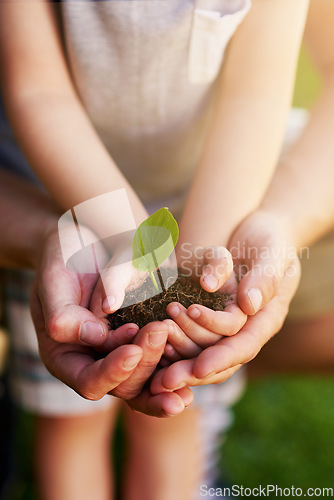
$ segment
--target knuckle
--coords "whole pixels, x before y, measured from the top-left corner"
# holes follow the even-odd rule
[[[101,399],[101,396],[97,396],[89,387],[83,387],[78,390],[77,389],[78,394],[85,399],[91,401],[97,401]]]
[[[282,305],[280,309],[276,312],[276,316],[273,320],[273,327],[274,325],[273,331],[273,335],[274,335],[279,332],[282,328],[284,324],[286,317],[288,313],[289,309],[288,305]]]
[[[224,350],[224,355],[229,361],[229,367],[231,367],[235,365],[237,360],[237,354],[235,348],[232,347],[232,345],[226,344],[225,343]]]
[[[123,387],[116,388],[112,391],[112,395],[127,401],[134,399],[140,392],[140,390],[127,386]]]
[[[77,382],[76,387],[74,388],[77,393],[82,397],[87,400],[92,401],[97,401],[101,399],[104,394],[98,395],[94,389],[94,386],[92,382],[88,377],[84,376],[79,376]]]
[[[185,315],[184,316],[182,320],[182,328],[184,331],[191,332],[194,328],[194,322],[189,318]]]
[[[148,370],[151,369],[153,370],[159,361],[156,359],[147,358],[147,360],[144,356],[139,363],[140,369]]]
[[[278,289],[279,281],[278,277],[276,273],[272,273],[268,278],[269,287],[269,291],[271,295],[274,295]]]
[[[47,319],[46,326],[46,331],[49,337],[50,337],[54,340],[60,342],[63,338],[63,333],[65,325],[65,323],[64,318],[62,314],[53,314]]]
[[[212,331],[216,331],[217,329],[217,324],[215,319],[213,315],[210,315],[207,319],[206,325],[205,325],[207,329],[211,330]]]
[[[246,356],[244,362],[247,363],[252,360],[257,356],[260,351],[262,347],[262,345],[259,340],[254,337],[253,335],[250,335],[251,338],[250,339],[249,348]]]

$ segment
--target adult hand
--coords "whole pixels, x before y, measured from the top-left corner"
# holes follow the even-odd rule
[[[300,277],[300,265],[295,249],[288,245],[288,237],[277,220],[267,213],[259,212],[251,215],[241,224],[232,237],[229,247],[235,258],[237,272],[241,278],[238,290],[238,301],[244,312],[250,315],[246,323],[236,335],[223,338],[213,346],[209,347],[200,353],[197,358],[179,361],[157,373],[152,381],[151,388],[153,394],[159,393],[163,390],[173,390],[185,386],[203,385],[223,382],[244,364],[254,358],[266,342],[280,330],[287,314],[290,302],[297,288]],[[261,293],[261,302],[258,299]],[[254,289],[258,291],[250,293]]]
[[[192,401],[192,392],[188,389],[166,395],[152,396],[143,386],[154,370],[159,361],[164,348],[167,336],[167,326],[157,322],[148,325],[138,333],[138,327],[133,324],[128,324],[113,332],[108,330],[106,323],[96,318],[92,312],[87,309],[92,291],[97,279],[97,275],[81,275],[67,270],[64,264],[59,242],[58,234],[55,229],[47,235],[42,250],[35,283],[31,295],[31,310],[37,333],[41,357],[50,372],[85,398],[96,400],[109,393],[129,401],[131,407],[147,414],[159,416],[175,415],[182,412]],[[100,360],[96,349],[110,352]],[[159,342],[151,339],[159,338]]]

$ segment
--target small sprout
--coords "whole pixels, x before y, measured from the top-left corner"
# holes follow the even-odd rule
[[[179,235],[179,231],[177,222],[167,208],[161,208],[140,224],[134,236],[132,244],[133,254],[132,262],[134,267],[140,271],[149,272],[157,293],[159,290],[153,271],[157,269],[172,253],[177,243]]]

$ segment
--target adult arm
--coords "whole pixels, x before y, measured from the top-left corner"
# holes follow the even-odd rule
[[[89,119],[77,93],[69,73],[56,16],[55,5],[46,0],[27,0],[23,2],[0,2],[1,77],[4,99],[12,126],[22,149],[31,166],[52,196],[62,209],[66,210],[102,194],[125,188],[136,226],[147,217],[146,211],[139,199],[109,154]],[[111,312],[117,309],[123,301],[125,289],[132,277],[133,267],[127,266],[120,274],[112,262],[105,276],[104,285],[107,295],[102,288],[101,305],[106,295],[114,297],[114,302],[104,302],[103,313]],[[103,214],[98,204],[91,206],[82,217],[79,222],[87,225],[98,235],[105,234],[108,206],[104,206]],[[118,232],[122,232],[122,221],[119,217],[117,223]],[[124,232],[129,229],[128,222],[124,221]],[[114,260],[117,260],[117,252],[113,248]],[[109,221],[108,230],[113,231]]]
[[[1,236],[0,241],[0,266],[5,267],[36,268],[40,255],[41,247],[41,243],[51,227],[56,227],[58,220],[60,214],[56,206],[49,197],[38,188],[32,184],[20,178],[9,173],[0,167],[0,232]]]
[[[138,198],[108,153],[88,117],[74,87],[68,68],[57,22],[55,5],[46,0],[26,0],[22,2],[0,2],[1,78],[4,98],[10,120],[22,148],[29,162],[34,170],[60,207],[66,210],[80,203],[104,193],[121,188],[126,188],[136,222],[141,222],[146,216],[146,212]]]

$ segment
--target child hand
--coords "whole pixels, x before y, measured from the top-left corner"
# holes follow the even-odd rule
[[[108,323],[107,316],[118,310],[121,306],[124,300],[125,292],[129,286],[139,286],[143,278],[143,273],[139,273],[132,265],[132,257],[130,254],[130,248],[118,248],[105,268],[100,271],[100,277],[91,296],[90,305],[90,311],[96,316]]]
[[[228,294],[230,298],[224,311],[215,311],[202,305],[194,304],[187,308],[178,303],[174,302],[168,305],[167,312],[173,320],[164,320],[169,326],[168,344],[165,349],[164,357],[170,361],[176,361],[182,358],[189,358],[197,356],[204,349],[215,344],[225,336],[231,336],[237,333],[245,324],[247,317],[237,304],[237,295],[238,285],[236,277],[233,271],[233,261],[230,253],[224,247],[213,247],[204,249],[200,270],[200,284],[205,291],[212,292],[218,292],[222,294]]]

